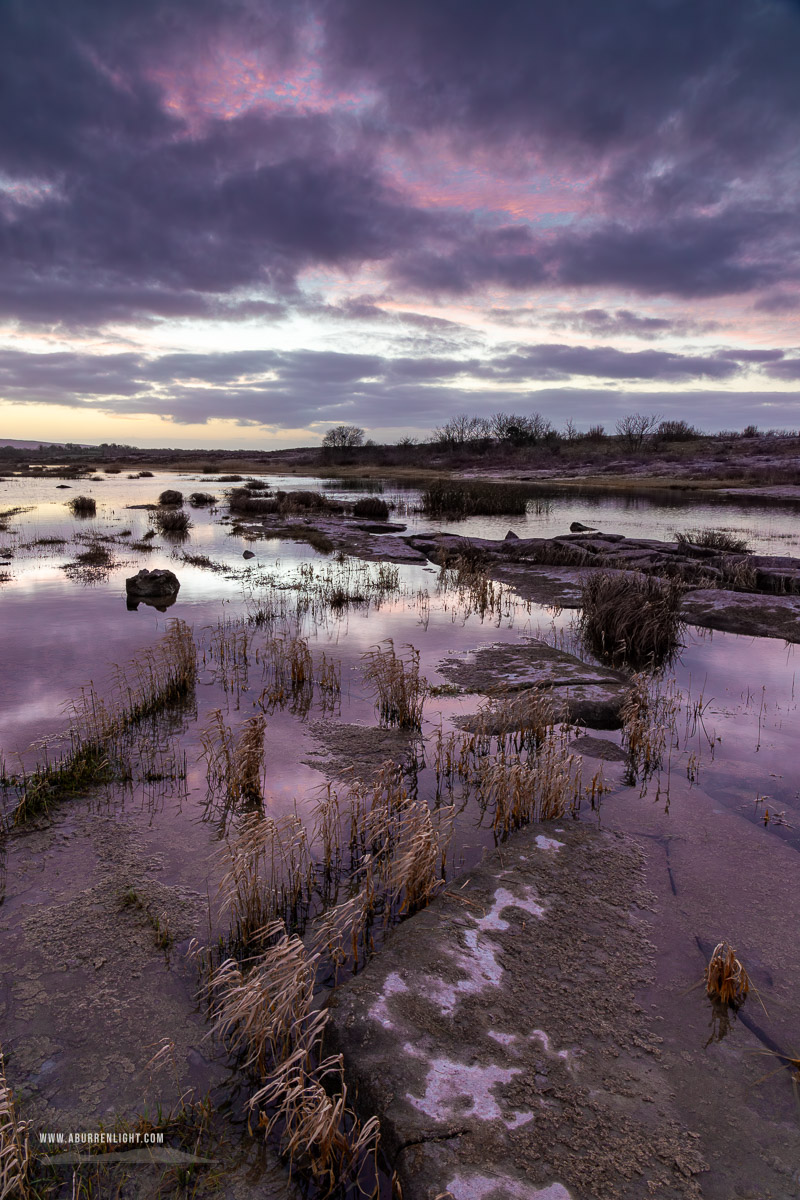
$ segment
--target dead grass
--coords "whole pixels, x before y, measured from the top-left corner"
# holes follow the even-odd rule
[[[369,496],[358,500],[353,506],[353,516],[360,518],[365,518],[375,520],[386,520],[389,516],[389,507],[386,502],[378,497]]]
[[[424,701],[427,693],[427,681],[420,675],[419,668],[420,654],[413,646],[406,646],[407,653],[405,659],[396,653],[393,640],[388,639],[363,655],[365,681],[374,691],[381,719],[386,725],[414,729],[421,728]]]
[[[72,498],[68,501],[67,506],[74,516],[83,517],[92,517],[96,515],[97,506],[94,498],[85,496],[77,496]]]
[[[47,758],[31,773],[24,772],[10,781],[19,794],[12,821],[17,826],[60,799],[83,792],[90,787],[130,775],[130,757],[134,748],[126,743],[126,734],[146,719],[156,716],[171,706],[184,703],[193,695],[196,678],[196,650],[191,629],[181,620],[170,621],[166,634],[154,646],[146,649],[122,668],[116,668],[113,689],[108,697],[101,697],[90,683],[71,705],[68,734],[69,746],[54,762]]]
[[[667,662],[678,650],[683,624],[679,613],[685,585],[678,579],[665,579],[626,572],[617,574],[599,572],[588,576],[583,583],[581,598],[580,630],[586,644],[601,660],[627,664],[632,667],[657,666]]]
[[[746,539],[737,537],[728,531],[717,529],[708,528],[700,530],[689,530],[681,532],[676,532],[676,540],[681,547],[706,549],[731,553],[749,553],[749,547]]]
[[[178,508],[164,507],[166,508],[156,510],[150,514],[150,518],[163,535],[182,536],[186,535],[191,525],[189,514]]]
[[[711,1026],[712,1032],[707,1045],[716,1040],[722,1040],[730,1030],[731,1024],[746,1000],[750,989],[750,984],[747,972],[732,947],[725,942],[721,942],[715,947],[704,973],[706,992],[712,1008]]]
[[[577,814],[582,801],[581,756],[570,752],[568,727],[562,724],[560,707],[547,692],[531,689],[520,696],[493,698],[471,719],[466,733],[445,736],[439,731],[433,762],[436,778],[436,802],[446,795],[453,799],[460,787],[464,798],[473,797],[479,806],[482,819],[489,822],[497,840],[504,840],[511,831],[533,822],[545,821]]]
[[[201,734],[201,743],[205,760],[209,796],[221,798],[226,809],[252,808],[263,804],[264,767],[264,736],[267,720],[260,714],[246,719],[237,738],[225,723],[220,709],[211,713],[209,722]]]
[[[378,1196],[376,1156],[380,1127],[375,1117],[362,1123],[349,1104],[341,1056],[323,1057],[323,1038],[329,1014],[313,1007],[318,985],[346,965],[353,969],[374,951],[374,933],[429,902],[442,885],[445,856],[452,832],[452,807],[431,812],[425,803],[407,794],[402,772],[388,763],[371,784],[352,782],[341,791],[329,786],[317,804],[311,833],[297,815],[279,821],[252,813],[242,819],[237,835],[227,840],[224,851],[227,869],[221,885],[224,909],[230,913],[232,956],[210,973],[212,1012],[216,1034],[240,1057],[259,1084],[250,1102],[259,1126],[322,1197],[345,1195],[355,1185],[363,1196]]]
[[[32,1158],[29,1140],[29,1122],[19,1119],[15,1098],[6,1078],[4,1056],[0,1048],[0,1200],[10,1200],[15,1197],[24,1198],[28,1191],[27,1185],[32,1163]]]

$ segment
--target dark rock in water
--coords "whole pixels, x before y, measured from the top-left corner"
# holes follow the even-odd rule
[[[57,490],[68,489],[66,490],[71,490],[71,485],[61,484],[62,485],[57,485]]]
[[[577,521],[575,521],[570,524],[570,532],[592,532],[596,531],[596,527],[590,527]]]
[[[183,506],[183,495],[179,490],[167,489],[160,494],[158,498],[159,504],[163,506]]]
[[[165,569],[156,569],[151,571],[147,569],[141,569],[136,576],[126,578],[126,591],[128,596],[136,600],[145,600],[153,598],[163,601],[167,597],[175,597],[180,589],[180,583],[177,577],[172,571]]]
[[[520,540],[518,535],[513,530],[509,530],[505,536],[505,541],[514,540]]]
[[[250,559],[255,557],[254,551],[249,550],[244,550],[242,557],[245,559]]]

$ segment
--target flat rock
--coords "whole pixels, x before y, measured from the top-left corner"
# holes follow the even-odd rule
[[[800,643],[800,596],[769,595],[739,592],[720,589],[698,589],[685,594],[682,605],[682,616],[687,622],[703,627],[750,636],[781,638],[788,642]]]
[[[531,827],[492,853],[464,879],[454,881],[428,909],[401,925],[363,973],[339,987],[331,1000],[327,1050],[341,1051],[361,1111],[380,1117],[383,1145],[402,1182],[404,1200],[577,1200],[700,1197],[697,1175],[705,1169],[700,1142],[680,1121],[660,1055],[655,1016],[637,1003],[636,989],[652,977],[653,955],[642,913],[652,902],[643,885],[642,853],[630,840],[571,823]]]
[[[589,725],[595,728],[617,728],[620,723],[619,712],[628,690],[627,678],[622,672],[585,663],[576,657],[534,638],[525,638],[521,643],[500,643],[480,647],[467,656],[445,659],[437,666],[442,675],[465,690],[490,694],[496,692],[522,692],[532,689],[546,689],[562,707],[564,719]],[[504,710],[513,722],[516,710],[513,703]],[[524,721],[524,704],[518,706],[520,720]]]

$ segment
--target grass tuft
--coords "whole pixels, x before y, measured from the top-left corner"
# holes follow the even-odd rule
[[[669,579],[625,573],[615,574],[600,572],[589,576],[582,585],[580,629],[586,645],[602,660],[626,664],[635,668],[647,665],[655,667],[669,660],[679,648],[682,628],[680,609],[685,585],[678,579]]]
[[[715,948],[704,973],[707,995],[712,1006],[711,1034],[707,1045],[716,1040],[722,1040],[730,1030],[732,1021],[745,1002],[750,989],[749,977],[746,970],[731,947],[726,942],[721,942]]]
[[[718,529],[707,528],[700,530],[690,530],[676,532],[676,540],[682,548],[697,548],[732,553],[749,553],[750,549],[746,539],[738,537],[727,531]]]
[[[406,647],[408,653],[404,659],[396,653],[392,638],[363,655],[365,681],[373,688],[382,721],[386,724],[413,729],[421,728],[424,700],[427,693],[427,681],[419,673],[420,652],[410,645]]]
[[[96,502],[94,498],[81,495],[71,498],[67,505],[74,516],[85,517],[92,517],[96,515]]]

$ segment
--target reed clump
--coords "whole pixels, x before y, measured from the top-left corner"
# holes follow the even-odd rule
[[[71,498],[67,505],[74,516],[83,517],[92,517],[96,515],[97,508],[95,498],[81,495]]]
[[[177,507],[167,507],[153,511],[151,519],[161,533],[165,535],[180,536],[186,534],[191,524],[189,514]]]
[[[434,757],[437,803],[445,793],[453,797],[458,787],[477,802],[483,820],[490,821],[496,840],[504,840],[511,831],[530,823],[558,819],[579,812],[582,795],[580,756],[569,752],[568,726],[563,724],[561,707],[544,690],[530,689],[520,696],[492,698],[475,716],[467,719],[465,732],[445,736],[439,730]]]
[[[194,507],[206,507],[215,505],[217,502],[217,497],[210,493],[197,491],[190,494],[189,499],[190,504]]]
[[[728,553],[736,553],[745,554],[751,552],[746,539],[739,537],[728,531],[719,529],[707,528],[700,530],[694,530],[680,531],[675,534],[676,540],[681,547],[690,549],[697,548]]]
[[[257,1112],[257,1124],[268,1137],[278,1135],[280,1148],[290,1165],[311,1180],[322,1198],[341,1194],[351,1185],[358,1185],[360,1195],[377,1197],[377,1168],[375,1160],[380,1133],[377,1117],[362,1123],[348,1103],[341,1055],[323,1057],[322,1042],[329,1014],[313,1007],[314,983],[319,956],[310,954],[297,936],[289,936],[279,923],[273,923],[264,930],[270,945],[246,972],[233,959],[222,963],[211,976],[212,1016],[217,1036],[244,1059],[244,1064],[261,1084],[250,1100],[250,1110]],[[375,1183],[367,1192],[361,1185],[367,1172]]]
[[[648,782],[661,767],[667,747],[675,732],[677,715],[680,709],[680,702],[671,686],[663,687],[660,681],[653,680],[645,671],[632,675],[631,684],[620,710],[622,725],[622,743],[627,752],[625,781],[630,787],[640,780],[644,790]]]
[[[425,514],[437,518],[463,519],[477,515],[501,515],[524,516],[527,510],[530,492],[518,485],[481,481],[436,480],[422,492],[422,509]]]
[[[601,660],[627,664],[632,667],[657,666],[669,660],[678,649],[683,625],[680,614],[684,585],[679,579],[667,579],[624,572],[617,573],[597,572],[584,580],[581,596],[581,613],[579,627],[585,643]]]
[[[719,1041],[729,1032],[732,1022],[747,999],[750,988],[749,978],[746,970],[730,945],[721,941],[714,949],[704,973],[706,992],[712,1008],[711,1035],[707,1044],[715,1040]]]
[[[353,506],[353,516],[360,518],[366,518],[376,520],[386,520],[389,516],[389,507],[386,502],[378,497],[364,497],[356,502]]]
[[[201,743],[206,764],[206,773],[209,797],[220,797],[226,809],[252,808],[263,804],[265,747],[264,742],[266,719],[262,713],[246,719],[237,737],[225,723],[221,710],[215,710],[201,734]]]
[[[179,507],[183,505],[184,498],[182,493],[178,490],[174,489],[166,489],[160,493],[158,500],[158,504],[164,506],[174,506]]]
[[[427,681],[420,673],[420,653],[412,646],[408,645],[405,658],[397,654],[392,638],[387,640],[362,656],[365,682],[373,688],[381,719],[387,725],[395,725],[401,728],[417,729],[421,728],[424,701],[427,693]]]

